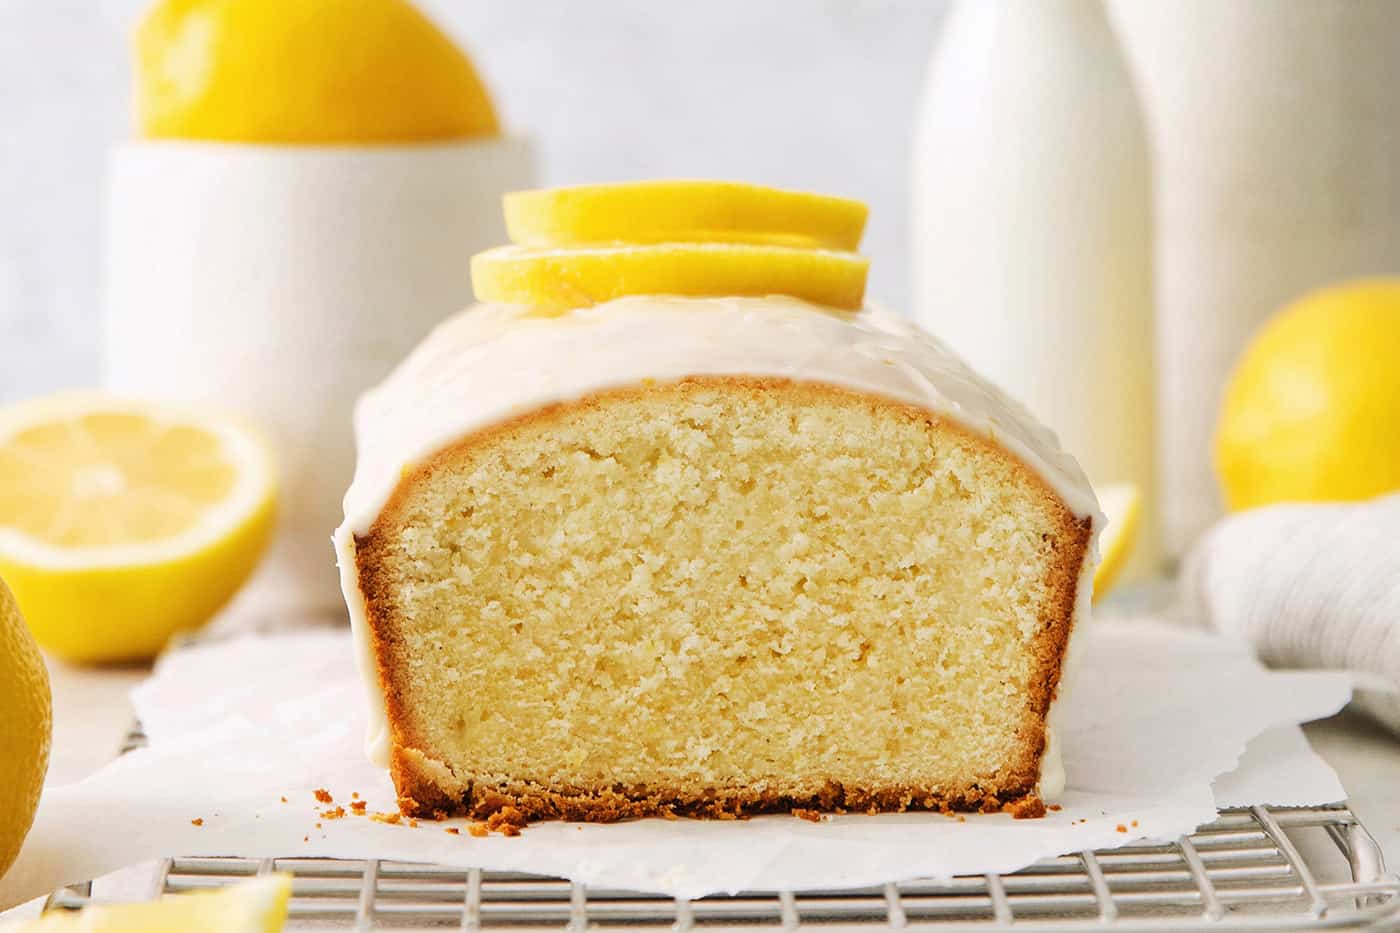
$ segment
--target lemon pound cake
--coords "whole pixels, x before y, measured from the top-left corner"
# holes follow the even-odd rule
[[[727,818],[784,810],[1005,809],[1033,816],[1062,783],[1051,730],[1052,707],[1071,631],[1089,602],[1097,508],[1085,477],[1045,428],[903,318],[779,295],[628,295],[623,273],[610,273],[595,304],[588,274],[574,280],[575,307],[486,302],[445,323],[357,408],[358,466],[336,541],[346,596],[371,693],[370,755],[390,768],[405,814],[607,821],[660,814]],[[711,241],[693,257],[673,245],[688,282],[714,251]],[[753,243],[761,272],[778,247]],[[478,297],[494,297],[479,274]]]

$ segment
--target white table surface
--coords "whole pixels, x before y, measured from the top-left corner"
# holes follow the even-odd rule
[[[116,753],[134,718],[127,695],[149,672],[145,667],[94,669],[77,668],[51,661],[49,665],[54,699],[54,741],[47,783],[57,785],[79,780],[111,759]],[[1339,772],[1353,810],[1380,843],[1391,871],[1400,868],[1400,740],[1357,713],[1346,712],[1308,725],[1304,728],[1315,749]],[[37,914],[37,901],[0,916]],[[144,890],[139,879],[130,886],[136,893]]]

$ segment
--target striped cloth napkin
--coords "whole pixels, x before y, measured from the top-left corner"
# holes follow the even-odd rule
[[[1278,667],[1343,669],[1368,674],[1359,680],[1355,703],[1400,736],[1400,493],[1358,503],[1281,505],[1247,511],[1222,520],[1202,538],[1183,563],[1179,584],[1177,615],[1251,643],[1265,663]]]

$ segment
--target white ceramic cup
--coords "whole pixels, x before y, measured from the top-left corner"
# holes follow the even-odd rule
[[[353,472],[352,408],[359,393],[382,378],[436,323],[472,301],[469,260],[473,253],[505,241],[500,195],[534,182],[534,157],[528,140],[510,139],[380,148],[327,148],[185,143],[132,143],[116,150],[111,171],[102,350],[103,383],[117,392],[239,412],[262,427],[274,441],[282,470],[280,525],[270,555],[237,605],[241,610],[278,617],[343,611],[330,535],[341,519],[341,499]]]

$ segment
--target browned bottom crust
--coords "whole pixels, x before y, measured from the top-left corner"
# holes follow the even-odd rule
[[[912,811],[1010,813],[1017,819],[1043,817],[1047,809],[1030,787],[1003,788],[994,794],[975,785],[949,790],[904,786],[855,787],[829,781],[815,793],[789,794],[738,787],[708,789],[699,794],[672,788],[641,786],[607,786],[561,790],[523,781],[486,787],[443,780],[443,767],[414,751],[395,748],[392,769],[400,810],[411,817],[440,819],[461,815],[482,821],[512,809],[523,821],[554,820],[603,823],[653,817],[671,818],[686,817],[734,820],[762,814],[808,811],[869,814]]]

